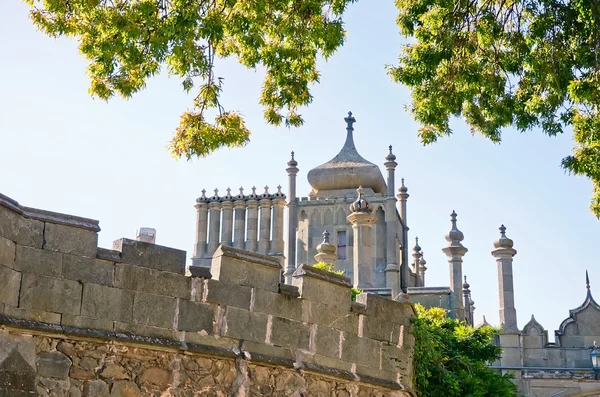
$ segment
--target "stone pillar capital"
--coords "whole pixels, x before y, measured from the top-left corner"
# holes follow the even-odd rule
[[[235,200],[233,203],[234,209],[245,209],[246,207],[246,201],[244,200]]]
[[[198,202],[193,206],[198,210],[204,209],[207,210],[208,208],[208,203],[204,202]]]
[[[510,248],[504,248],[500,247],[495,249],[491,251],[491,253],[497,260],[512,259],[517,253],[516,249]]]
[[[250,199],[246,201],[248,207],[253,208],[258,208],[259,204],[258,200],[252,199]]]
[[[449,246],[442,249],[442,250],[450,260],[460,260],[462,263],[462,258],[468,251],[468,249],[460,244],[456,246]]]
[[[222,209],[233,209],[234,205],[234,202],[232,201],[223,201],[221,204]]]
[[[213,201],[208,204],[210,209],[221,209],[222,203],[218,201]]]
[[[392,170],[396,168],[398,164],[394,161],[386,161],[384,164],[387,170]]]
[[[372,226],[376,221],[376,215],[371,213],[359,212],[354,212],[347,216],[347,220],[353,225],[353,229],[359,226]]]

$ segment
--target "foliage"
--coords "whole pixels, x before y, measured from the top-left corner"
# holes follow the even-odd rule
[[[335,271],[334,269],[334,265],[325,263],[326,262],[320,262],[312,266],[314,267],[314,268],[327,271],[330,272],[340,275],[344,275],[344,271],[343,270]],[[362,293],[363,293],[363,291],[355,288],[356,287],[352,287],[351,292],[351,299],[352,301],[356,301],[356,296]]]
[[[600,6],[595,0],[395,0],[399,11],[397,22],[403,34],[414,38],[412,43],[403,47],[398,66],[388,69],[394,80],[408,86],[412,91],[410,110],[421,126],[419,134],[423,143],[428,144],[452,132],[449,123],[451,116],[462,116],[472,130],[496,142],[500,142],[502,128],[512,126],[521,131],[539,128],[550,136],[562,133],[567,126],[573,126],[575,146],[572,155],[563,159],[562,166],[569,172],[590,178],[595,186],[591,209],[600,218],[600,62]]]
[[[250,133],[239,112],[225,109],[220,99],[224,81],[215,70],[215,57],[225,58],[235,56],[242,65],[254,69],[262,66],[266,71],[260,103],[264,106],[264,115],[268,123],[276,125],[299,126],[304,122],[297,109],[313,101],[308,87],[319,80],[316,62],[318,56],[329,57],[344,41],[345,34],[341,17],[347,5],[355,0],[107,0],[24,0],[31,8],[31,18],[40,29],[51,36],[65,36],[78,38],[80,52],[87,58],[89,65],[87,70],[91,83],[89,91],[92,95],[106,100],[117,94],[127,98],[144,88],[148,79],[166,67],[170,74],[181,77],[184,90],[196,93],[192,108],[184,113],[170,145],[171,152],[176,157],[206,156],[221,147],[241,146],[248,142]],[[210,122],[210,114],[216,114],[214,121]]]
[[[493,343],[498,331],[490,326],[475,328],[462,321],[448,318],[445,311],[440,308],[426,309],[417,303],[416,308],[417,315],[413,320],[413,334],[415,338],[414,363],[415,379],[415,388],[419,396],[426,397],[431,396],[462,397],[466,396],[481,397],[502,397],[517,396],[517,386],[511,382],[512,377],[507,375],[503,376],[487,366],[500,356],[501,349]]]
[[[31,6],[31,19],[43,31],[52,36],[67,36],[79,39],[79,48],[89,61],[90,93],[104,100],[118,94],[126,98],[143,89],[148,79],[165,68],[172,74],[181,78],[184,90],[196,93],[191,108],[183,113],[169,148],[175,157],[205,156],[222,147],[242,146],[249,141],[250,131],[238,111],[226,109],[220,100],[224,82],[215,69],[215,58],[235,57],[241,64],[252,69],[265,68],[266,74],[260,99],[266,121],[273,125],[300,126],[303,121],[298,109],[311,103],[310,85],[318,82],[317,57],[329,58],[343,43],[345,36],[342,17],[347,6],[356,0],[23,0]],[[562,165],[567,172],[591,178],[594,188],[591,210],[600,218],[600,6],[594,0],[394,0],[399,11],[398,22],[401,33],[412,39],[402,49],[398,65],[389,68],[390,77],[412,89],[411,113],[421,125],[419,134],[423,143],[428,144],[451,133],[450,120],[452,116],[462,116],[474,133],[479,133],[496,143],[500,142],[502,128],[513,126],[520,131],[538,128],[552,136],[563,132],[566,127],[573,127],[575,145],[572,155],[563,159]]]

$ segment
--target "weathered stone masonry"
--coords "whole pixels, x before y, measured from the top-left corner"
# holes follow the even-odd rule
[[[98,221],[23,207],[7,197],[0,195],[0,396],[248,396],[252,395],[283,396],[411,396],[412,342],[409,323],[414,311],[410,303],[394,301],[369,294],[360,295],[358,302],[350,302],[350,284],[348,279],[301,265],[292,276],[292,286],[280,284],[281,269],[278,259],[222,245],[214,255],[210,269],[198,269],[190,276],[185,275],[186,252],[142,242],[123,239],[116,241],[112,250],[97,248]]]

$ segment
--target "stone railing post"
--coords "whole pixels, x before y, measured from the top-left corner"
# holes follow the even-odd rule
[[[239,195],[235,197],[234,206],[235,215],[234,216],[234,242],[233,246],[236,248],[243,249],[245,248],[245,240],[246,218],[246,203],[245,198],[243,194],[243,189],[241,186]]]
[[[271,224],[271,196],[268,191],[268,186],[265,186],[265,192],[260,196],[261,198],[259,202],[260,208],[260,229],[259,234],[258,253],[265,254],[269,253],[270,246]]]
[[[372,214],[372,210],[364,197],[362,186],[358,188],[358,199],[350,205],[350,209],[351,213],[347,218],[354,230],[354,239],[353,254],[354,258],[353,283],[356,288],[368,288],[372,287],[373,251],[372,244],[373,225],[376,221],[376,215]]]
[[[247,231],[246,250],[252,252],[257,252],[258,230],[258,202],[256,192],[256,188],[252,186],[252,193],[248,196],[247,205]]]

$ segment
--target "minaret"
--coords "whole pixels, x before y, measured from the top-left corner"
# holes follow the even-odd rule
[[[506,227],[502,224],[499,229],[501,234],[500,238],[494,242],[495,249],[490,253],[495,257],[498,267],[499,298],[500,306],[500,323],[504,333],[519,333],[517,322],[514,300],[513,272],[512,267],[513,258],[517,252],[513,247],[513,241],[506,237]]]
[[[376,215],[372,214],[372,210],[369,205],[364,196],[362,186],[357,189],[358,196],[357,200],[350,205],[350,214],[347,218],[354,230],[353,237],[353,254],[354,258],[353,277],[353,285],[359,289],[372,287],[373,251],[372,245],[373,237],[373,225],[376,220]]]
[[[409,196],[407,192],[408,190],[404,184],[404,177],[401,180],[401,186],[398,190],[397,198],[400,202],[400,216],[403,226],[402,235],[401,252],[400,279],[401,288],[403,292],[407,291],[409,277],[410,271],[408,263],[409,260],[408,255],[408,231],[409,229],[407,223],[407,200]]]
[[[453,210],[451,217],[452,228],[445,237],[449,245],[442,250],[448,258],[450,269],[451,308],[452,317],[458,319],[465,319],[465,311],[462,296],[462,258],[469,250],[460,243],[464,238],[463,233],[457,229],[457,215]]]
[[[424,255],[423,251],[421,251],[420,268],[420,278],[421,286],[424,287],[425,287],[425,273],[427,269],[426,264],[427,263],[424,257]]]
[[[323,233],[323,239],[322,243],[317,246],[316,249],[318,253],[314,256],[317,263],[322,262],[332,265],[337,261],[338,257],[336,253],[336,247],[330,243],[329,238],[330,234],[326,229]]]
[[[415,240],[415,245],[413,249],[413,272],[415,275],[415,287],[419,287],[421,286],[420,277],[420,260],[422,256],[421,249],[421,248],[418,243],[418,237],[416,237]]]
[[[288,167],[286,170],[288,174],[288,202],[287,206],[288,218],[287,253],[287,263],[284,275],[286,284],[292,284],[292,275],[296,267],[296,243],[297,221],[298,223],[297,214],[296,179],[297,174],[299,170],[297,167],[298,163],[294,158],[294,153],[292,150],[291,155],[291,160],[287,163]]]
[[[469,284],[467,281],[467,277],[466,275],[464,276],[463,291],[464,304],[465,312],[465,317],[464,319],[468,324],[473,325],[471,320],[470,313],[471,315],[470,295]]]
[[[386,266],[385,270],[386,280],[386,287],[391,289],[391,294],[392,298],[396,297],[400,291],[400,270],[398,258],[398,248],[396,238],[399,223],[397,220],[395,205],[397,200],[394,196],[395,190],[395,169],[397,165],[395,161],[396,157],[392,152],[392,146],[390,145],[388,154],[385,158],[386,162],[384,164],[387,170],[387,193],[385,201],[386,242]]]

